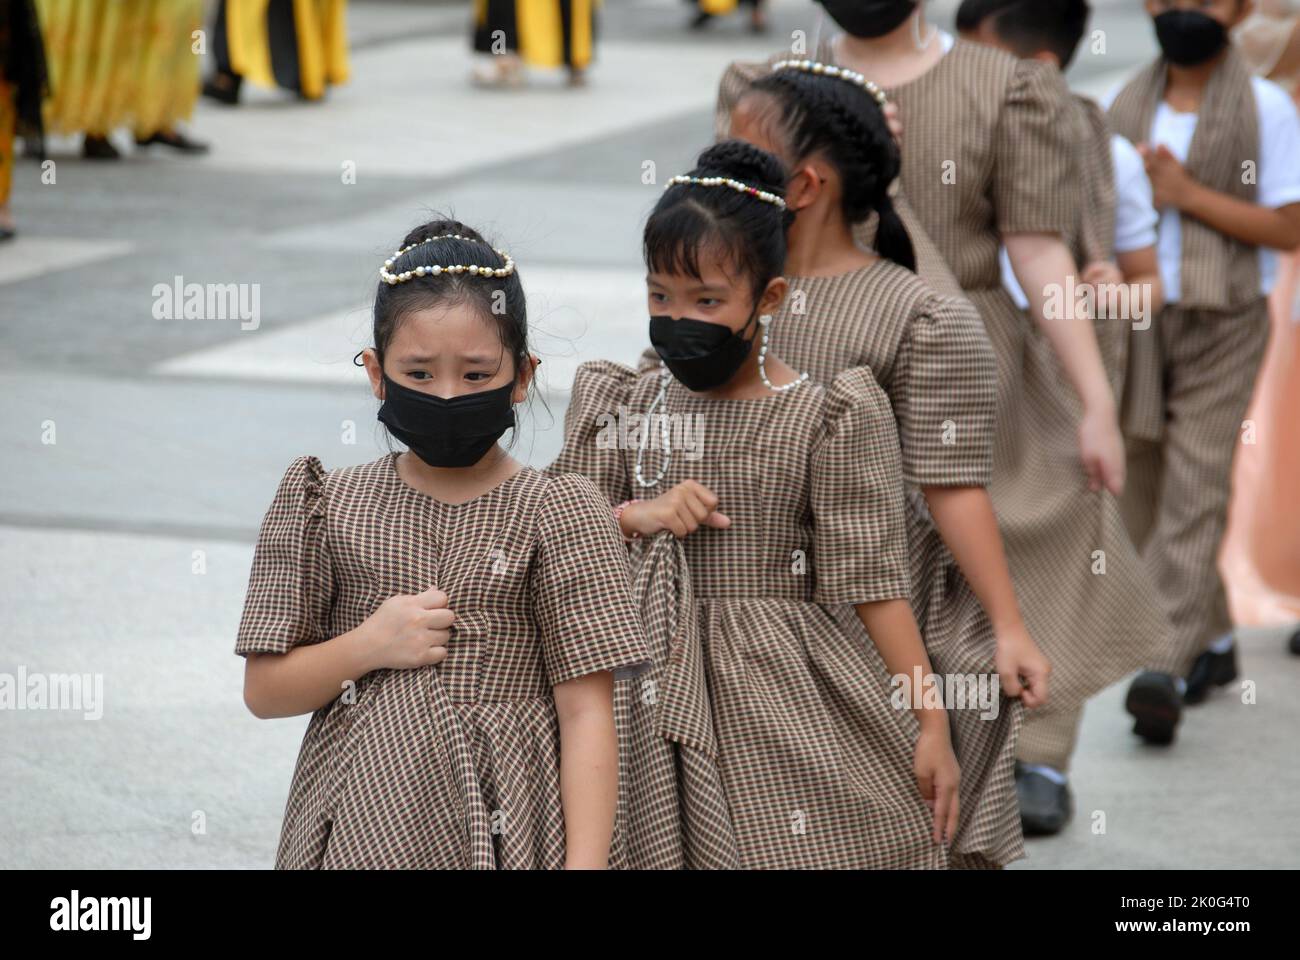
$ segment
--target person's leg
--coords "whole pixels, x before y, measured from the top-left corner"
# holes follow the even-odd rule
[[[1177,329],[1167,329],[1164,339],[1167,358],[1166,433],[1162,446],[1164,462],[1155,526],[1145,551],[1174,631],[1172,641],[1161,653],[1151,668],[1180,678],[1186,675],[1196,657],[1232,628],[1217,560],[1226,523],[1232,462],[1238,443],[1255,440],[1242,426],[1268,336],[1266,305],[1261,301],[1236,316],[1227,317],[1199,312],[1179,311]]]
[[[204,83],[202,89],[203,95],[222,103],[233,105],[238,102],[242,79],[234,70],[230,59],[227,14],[227,0],[219,0],[214,19],[212,31],[212,51],[215,67],[214,72]]]

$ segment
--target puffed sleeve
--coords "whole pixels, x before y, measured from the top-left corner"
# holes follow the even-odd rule
[[[538,514],[538,547],[533,574],[534,609],[543,638],[543,654],[550,681],[554,685],[595,672],[642,664],[650,660],[643,629],[631,597],[628,553],[601,492],[587,477],[571,474],[553,477]]]
[[[591,480],[608,502],[607,509],[632,498],[632,484],[624,457],[625,438],[622,433],[628,428],[627,396],[639,374],[629,366],[609,360],[593,360],[579,365],[573,380],[573,390],[569,397],[569,407],[564,413],[564,447],[545,472],[554,478],[567,473],[579,473]]]
[[[991,480],[997,381],[996,358],[985,329],[973,305],[963,299],[934,296],[925,299],[923,311],[909,326],[910,334],[901,345],[895,368],[894,392],[905,480],[919,486],[987,486]]]
[[[235,649],[236,654],[263,653],[285,653],[296,646],[326,641],[328,623],[335,592],[332,566],[327,539],[327,518],[324,488],[326,473],[317,457],[299,457],[290,464],[263,520],[258,537]]]
[[[1065,237],[1074,229],[1078,203],[1072,125],[1069,121],[1069,91],[1055,67],[1039,61],[1020,60],[1017,64],[1001,111],[995,137],[996,158],[994,162],[993,198],[999,233],[1055,233]]]
[[[867,367],[856,367],[837,376],[827,395],[823,430],[812,452],[812,505],[815,533],[816,602],[830,604],[858,604],[910,596],[902,466],[894,414],[885,394]]]

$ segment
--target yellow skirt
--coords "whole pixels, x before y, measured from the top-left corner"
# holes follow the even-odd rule
[[[195,0],[35,0],[47,55],[51,94],[45,108],[45,123],[50,132],[103,136],[120,126],[130,125],[137,136],[148,136],[190,116],[199,91],[199,51],[197,32],[202,26],[203,1]]]
[[[346,0],[292,0],[302,96],[311,99],[322,97],[327,86],[345,83],[350,78],[346,26]],[[276,83],[272,68],[267,22],[268,0],[226,0],[227,39],[231,66],[235,73],[260,86],[275,87]]]
[[[514,15],[518,41],[518,54],[528,65],[541,68],[551,68],[565,66],[563,24],[560,5],[556,0],[515,0]],[[601,0],[572,0],[570,60],[566,64],[579,69],[587,67],[593,59],[595,11]],[[486,0],[475,0],[476,22],[480,28],[484,26],[487,14]]]

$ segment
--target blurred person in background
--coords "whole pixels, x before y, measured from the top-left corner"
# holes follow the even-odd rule
[[[473,51],[492,56],[491,66],[483,65],[472,70],[471,81],[480,87],[515,88],[524,85],[524,65],[542,68],[565,67],[571,88],[586,85],[586,71],[594,57],[596,27],[595,10],[600,0],[474,0]]]
[[[94,159],[117,159],[119,153],[108,138],[113,129],[130,126],[138,146],[161,144],[186,153],[203,153],[209,148],[178,131],[177,123],[191,116],[199,87],[197,43],[202,20],[202,0],[35,0],[47,54],[51,92],[45,108],[45,128],[56,134],[84,133],[83,156]]]
[[[1300,251],[1280,260],[1277,281],[1270,299],[1271,337],[1247,420],[1254,423],[1260,443],[1243,448],[1235,463],[1228,533],[1221,558],[1233,617],[1237,623],[1260,625],[1295,625],[1300,619],[1300,512],[1296,511],[1295,484],[1300,472],[1300,432],[1294,420],[1300,404]],[[1300,0],[1257,0],[1255,10],[1232,33],[1233,41],[1252,72],[1281,85],[1300,106]],[[1300,628],[1295,628],[1289,638],[1290,653],[1300,656]]]
[[[31,0],[5,0],[0,6],[0,241],[11,239],[15,234],[15,225],[9,209],[9,200],[15,156],[15,134],[21,134],[27,143],[29,152],[43,158],[43,135],[41,104],[47,89],[43,47],[37,17]]]
[[[736,11],[739,6],[743,3],[751,8],[750,21],[750,30],[755,33],[766,32],[768,25],[764,7],[764,0],[687,0],[699,9],[690,24],[691,28],[697,30],[703,28],[716,18],[728,16]]]
[[[203,85],[202,94],[227,105],[237,104],[244,79],[258,86],[284,88],[304,100],[322,100],[328,86],[345,83],[350,76],[346,27],[346,0],[219,0],[213,26],[213,55],[217,68]]]

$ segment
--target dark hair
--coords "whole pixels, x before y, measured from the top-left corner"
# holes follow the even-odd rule
[[[643,234],[643,256],[649,271],[700,278],[699,255],[702,250],[716,250],[728,259],[741,276],[750,278],[754,304],[772,279],[783,274],[786,251],[785,231],[793,220],[793,212],[725,186],[675,184],[663,193],[650,215]],[[689,176],[729,178],[784,198],[785,168],[776,157],[752,145],[735,139],[717,143],[702,152]]]
[[[992,26],[995,33],[1019,57],[1028,58],[1046,49],[1057,57],[1063,71],[1071,63],[1086,30],[1091,8],[1086,0],[964,0],[958,14],[958,29],[976,29],[986,17],[993,16]],[[963,27],[963,12],[968,25]]]
[[[844,79],[786,68],[772,73],[753,84],[750,94],[771,97],[780,113],[774,124],[788,157],[799,160],[820,153],[838,170],[842,185],[842,213],[851,225],[865,221],[874,210],[879,218],[875,245],[881,255],[915,272],[915,255],[911,240],[889,197],[889,187],[901,172],[901,155],[880,106],[868,90]]]
[[[517,267],[509,276],[486,278],[466,273],[418,276],[395,285],[379,281],[373,309],[373,344],[380,366],[397,327],[410,312],[442,305],[466,304],[476,309],[483,319],[494,322],[503,347],[512,361],[516,376],[528,359],[526,302]],[[398,249],[416,246],[392,260],[390,273],[400,273],[421,267],[458,264],[496,269],[505,266],[505,261],[477,231],[456,220],[438,218],[409,231]]]

